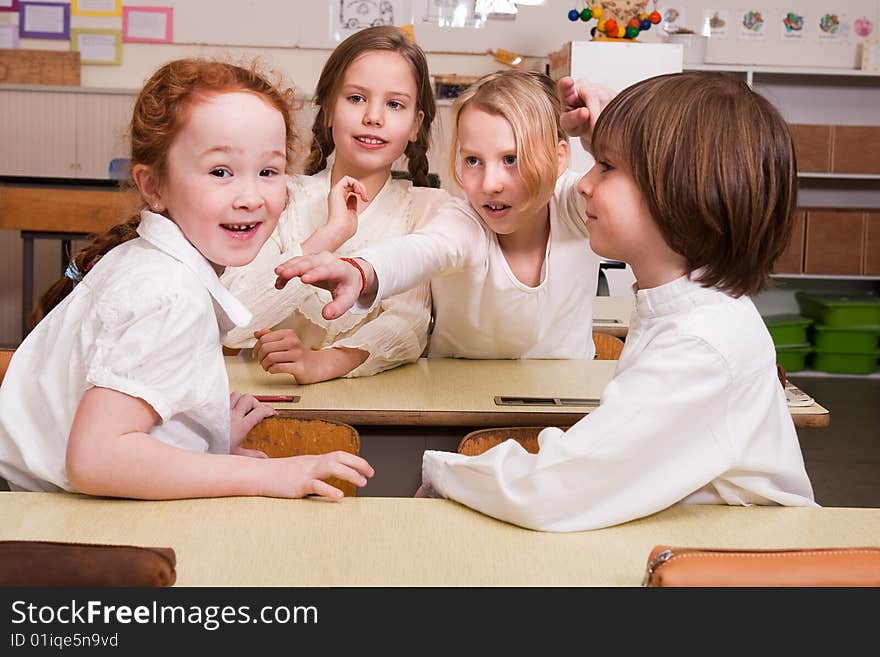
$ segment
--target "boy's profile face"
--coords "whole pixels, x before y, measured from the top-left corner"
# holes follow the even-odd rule
[[[634,179],[628,172],[622,159],[611,154],[603,153],[604,159],[597,159],[596,163],[579,181],[578,190],[586,202],[586,223],[592,250],[602,257],[627,262],[636,272],[641,266],[647,266],[672,253],[662,236]]]
[[[282,114],[255,94],[243,92],[217,94],[193,105],[187,122],[172,144],[167,157],[167,175],[160,184],[159,201],[161,211],[178,225],[186,237],[219,272],[227,266],[242,266],[250,262],[274,230],[287,199],[285,176],[286,154],[286,131]]]

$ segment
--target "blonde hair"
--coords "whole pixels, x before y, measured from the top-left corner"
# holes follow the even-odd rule
[[[453,132],[450,155],[450,173],[457,184],[462,185],[461,175],[457,165],[459,144],[459,122],[462,111],[469,106],[505,119],[511,127],[516,141],[517,170],[529,194],[530,204],[539,207],[550,200],[558,174],[558,144],[567,138],[560,125],[560,106],[554,82],[542,73],[510,69],[485,75],[471,85],[457,97],[453,105]]]

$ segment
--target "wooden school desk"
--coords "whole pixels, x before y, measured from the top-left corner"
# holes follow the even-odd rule
[[[177,586],[640,586],[649,552],[656,544],[738,548],[868,546],[880,543],[880,509],[844,508],[809,509],[776,507],[675,506],[652,516],[611,528],[575,533],[544,533],[527,530],[490,518],[449,500],[400,498],[348,498],[338,503],[310,499],[228,498],[154,502],[103,499],[62,493],[0,493],[0,539],[61,541],[124,544],[174,548],[177,559]]]
[[[613,376],[617,361],[424,359],[368,377],[334,380],[303,386],[292,384],[289,377],[268,374],[245,353],[225,357],[231,390],[259,395],[293,395],[299,399],[294,403],[269,402],[275,408],[298,417],[341,421],[356,427],[361,435],[361,454],[376,468],[376,475],[358,495],[381,496],[412,495],[420,483],[421,456],[425,449],[455,451],[460,439],[475,428],[517,426],[570,426],[596,407],[602,391]],[[791,409],[796,426],[821,426],[829,424],[830,412],[816,403],[811,407]]]
[[[509,426],[554,426],[571,425],[597,406],[602,391],[614,374],[617,361],[547,360],[507,360],[423,359],[373,376],[334,380],[302,386],[291,383],[289,377],[268,374],[243,352],[239,355],[225,357],[232,390],[262,395],[293,395],[299,398],[295,403],[271,403],[278,409],[294,412],[297,417],[336,420],[359,425],[470,426],[488,427]],[[796,427],[821,427],[830,424],[830,411],[817,403],[810,406],[789,408]]]
[[[34,239],[57,239],[63,242],[59,277],[67,265],[67,252],[71,240],[82,239],[93,233],[101,232],[125,220],[132,215],[138,204],[139,197],[131,192],[118,191],[118,182],[109,180],[93,181],[52,179],[48,180],[4,177],[0,181],[0,229],[20,230],[22,239],[22,340],[27,334],[26,320],[31,311],[33,295]]]
[[[610,334],[623,338],[627,335],[634,308],[634,295],[627,296],[596,296],[593,303],[593,331]]]

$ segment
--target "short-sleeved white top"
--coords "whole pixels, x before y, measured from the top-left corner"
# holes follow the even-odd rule
[[[222,286],[211,264],[188,242],[175,223],[164,217],[144,210],[138,230],[140,237],[122,244],[105,255],[62,302],[43,319],[16,350],[0,390],[0,473],[15,490],[70,491],[65,465],[66,447],[74,415],[84,391],[96,385],[146,400],[163,421],[149,433],[165,443],[192,451],[228,454],[230,424],[228,379],[220,345],[226,330],[250,321],[249,311]]]

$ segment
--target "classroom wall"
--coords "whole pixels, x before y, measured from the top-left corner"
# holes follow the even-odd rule
[[[83,65],[80,80],[83,87],[136,90],[160,63],[179,57],[204,56],[246,61],[256,56],[287,75],[298,87],[303,98],[310,99],[327,54],[346,32],[332,29],[338,0],[124,0],[123,5],[164,6],[175,9],[175,43],[122,43],[119,65]],[[569,40],[588,40],[590,23],[569,22],[564,14],[579,3],[572,0],[549,0],[539,7],[522,7],[516,20],[489,20],[484,28],[441,28],[423,20],[444,3],[436,0],[391,0],[397,16],[413,24],[417,39],[426,49],[431,74],[481,75],[502,67],[488,51],[503,48],[525,54],[525,68],[543,70],[550,54]],[[847,34],[821,40],[814,30],[800,39],[782,39],[778,22],[761,38],[746,38],[731,19],[725,35],[716,34],[708,43],[708,62],[783,65],[855,67],[862,38],[852,31],[854,17],[863,17],[874,25],[870,37],[876,38],[880,27],[880,0],[845,0],[832,6],[825,0],[799,0],[793,5],[814,24],[820,14],[838,11],[848,24]],[[0,344],[16,344],[20,338],[21,242],[16,232],[0,230]],[[746,3],[731,3],[728,10],[717,2],[663,0],[656,5],[663,14],[674,8],[680,25],[698,29],[707,12],[724,11],[728,19],[737,15]],[[60,257],[58,241],[36,241],[35,290],[39,293],[57,276]],[[440,106],[430,158],[431,167],[448,187],[448,104]],[[72,17],[72,26],[121,29],[121,18]],[[19,49],[70,50],[67,40],[20,39]],[[778,0],[757,0],[753,3],[771,23],[793,2]],[[300,126],[307,130],[314,112],[307,104],[299,116]],[[17,24],[18,16],[0,11],[0,26]],[[655,28],[639,37],[646,43],[658,41],[661,33]]]

